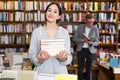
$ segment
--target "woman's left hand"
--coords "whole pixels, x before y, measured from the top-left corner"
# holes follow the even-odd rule
[[[67,54],[65,50],[63,50],[59,52],[56,56],[56,58],[60,60],[61,61],[65,61],[67,58]]]

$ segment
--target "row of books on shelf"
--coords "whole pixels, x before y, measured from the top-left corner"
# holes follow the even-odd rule
[[[9,33],[16,32],[14,33],[20,32],[24,32],[24,29],[23,24],[1,24],[0,27],[0,32],[2,33],[6,33],[9,32],[7,33],[11,32]],[[105,33],[112,34],[116,34],[116,25],[114,24],[104,24],[98,23],[98,26],[97,24],[99,31],[99,33]],[[41,27],[45,25],[37,24],[33,23],[32,25],[32,23],[28,23],[27,25],[26,23],[26,32],[30,33],[36,28],[41,26]],[[76,32],[76,30],[78,27],[78,25],[69,25],[71,24],[67,25],[63,24],[65,25],[59,25],[61,26],[68,30],[69,33],[73,33],[75,30]],[[120,30],[119,27],[120,29],[120,25],[118,25],[118,30]]]
[[[23,7],[23,3],[22,0],[17,0],[19,1],[0,1],[0,10],[21,10],[25,7]]]
[[[90,5],[88,6],[90,11],[115,11],[116,9],[116,3],[114,2],[89,2],[88,4]]]
[[[0,52],[1,54],[6,53],[16,53],[20,52],[21,53],[25,51],[25,49],[23,48],[0,48]]]
[[[86,14],[81,12],[79,13],[63,13],[62,16],[61,21],[64,22],[64,21],[71,22],[82,22],[80,21],[84,22],[85,20],[85,18]]]
[[[68,13],[62,14],[62,16],[61,21],[64,22],[64,21],[71,22],[85,22],[85,18],[86,14],[84,12],[81,12],[77,13]],[[100,12],[98,13],[91,13],[94,15],[96,23],[97,22],[116,22],[116,17],[115,19],[116,14],[114,13],[108,13]]]
[[[25,37],[21,36],[12,36],[6,35],[4,36],[0,36],[0,44],[24,44],[24,39],[23,38]],[[116,44],[116,35],[110,34],[112,35],[100,35],[99,42],[99,44]],[[29,44],[30,42],[31,35],[26,35],[26,44]]]
[[[63,13],[61,19],[62,22],[66,21],[69,22],[84,22],[85,20],[85,16],[87,15],[83,12],[75,13],[76,12],[72,13]],[[24,21],[24,12],[17,12],[13,13],[9,12],[0,12],[0,21]],[[115,13],[105,13],[101,12],[99,13],[93,13],[94,17],[95,15],[95,20],[98,22],[116,22],[115,14],[116,15]],[[45,21],[45,13],[44,12],[36,11],[38,12],[30,13],[31,12],[25,13],[25,19],[26,23],[28,21]]]
[[[0,21],[24,21],[24,12],[13,12],[15,13],[11,12],[0,12]],[[79,22],[80,21],[84,21],[85,19],[85,13],[63,13],[62,16],[61,20],[64,21],[69,21],[67,22],[73,21],[74,22],[75,21]],[[25,20],[28,21],[45,21],[45,13],[38,11],[33,13],[29,12],[25,13]]]
[[[98,25],[99,33],[103,33],[112,34],[116,34],[116,25],[114,24],[104,24],[98,23]]]
[[[99,22],[116,22],[115,14],[116,15],[115,13],[105,13],[101,12],[99,13],[93,13],[94,16],[96,21]]]
[[[2,9],[5,10],[24,10],[25,7],[25,10],[29,10],[27,11],[32,10],[45,10],[47,5],[53,1],[25,1],[25,2],[21,0],[17,0],[19,1],[3,1],[5,2],[1,1],[0,2],[1,6],[0,7],[1,11]],[[68,1],[70,2],[59,2],[60,6],[61,6],[62,10],[85,10],[86,12],[87,6],[86,2],[81,2],[75,1],[77,2],[72,2]]]
[[[0,12],[0,21],[24,21],[24,12]]]
[[[99,38],[99,42],[100,46],[102,44],[116,44],[117,39],[116,41],[116,35],[100,35]]]
[[[10,33],[15,32],[16,33],[20,32],[24,32],[24,28],[23,24],[0,24],[0,32],[4,33],[9,32]]]
[[[118,12],[120,12],[120,1],[118,4]]]
[[[24,36],[22,35],[23,36],[10,35],[4,35],[0,36],[0,44],[24,44],[25,43],[24,40]]]
[[[25,7],[25,10],[45,10],[47,5],[53,1],[25,1],[25,2],[21,0],[17,0],[19,1],[3,1],[5,2],[1,1],[0,2],[1,6],[0,4],[0,10],[24,10]],[[88,9],[91,11],[100,11],[98,10],[103,11],[107,11],[105,10],[109,11],[113,11],[116,10],[116,3],[114,2],[107,2],[109,1],[105,2],[101,1],[103,2],[88,2]],[[62,10],[70,10],[68,11],[75,10],[79,10],[77,11],[82,10],[86,11],[87,9],[87,2],[82,1],[84,2],[75,1],[77,2],[73,2],[67,1],[69,2],[59,2],[60,6],[61,6]],[[118,11],[119,9],[119,2],[118,4]]]
[[[35,23],[32,24],[32,23],[29,23],[25,25],[27,27],[24,27],[24,25],[23,24],[2,24],[0,25],[0,31],[1,33],[19,33],[21,32],[24,33],[24,30],[26,30],[27,33],[31,33],[34,29],[38,27],[43,27],[44,25],[41,25],[41,24],[35,24]],[[68,30],[69,33],[73,33],[74,31],[76,31],[77,28],[78,28],[78,25],[60,25],[61,27],[64,27],[66,30]],[[27,28],[25,29],[25,28]]]

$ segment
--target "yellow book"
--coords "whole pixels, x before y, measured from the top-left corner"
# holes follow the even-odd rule
[[[94,2],[94,11],[98,11],[98,2]]]
[[[3,8],[3,3],[4,5],[3,1],[0,1],[0,10],[4,9]]]
[[[65,74],[57,74],[59,75],[55,75],[55,80],[77,80],[77,75],[69,74],[71,75]]]

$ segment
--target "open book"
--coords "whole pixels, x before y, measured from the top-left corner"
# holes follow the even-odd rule
[[[96,39],[96,37],[91,37],[91,38],[86,36],[83,32],[82,34],[83,38],[87,39],[89,41],[95,41]]]
[[[82,36],[89,41],[90,41],[90,38],[85,35],[86,34],[82,33]]]
[[[48,51],[48,52],[51,56],[55,56],[57,54],[62,50],[65,50],[65,40],[63,39],[42,39],[41,42],[41,50],[43,50]]]

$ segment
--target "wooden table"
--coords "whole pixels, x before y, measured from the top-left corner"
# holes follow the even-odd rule
[[[92,65],[91,72],[92,73],[91,76],[91,80],[92,80],[93,77],[93,80],[98,80],[98,74],[99,70],[98,66],[96,66]],[[78,68],[76,67],[71,66],[67,66],[68,71],[70,71],[74,74],[78,74]],[[93,74],[94,74],[94,75],[93,76]]]
[[[99,79],[97,80],[120,80],[120,73],[113,73],[113,72],[112,68],[108,68],[110,69],[104,67],[101,65],[99,65]]]

